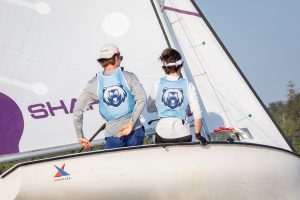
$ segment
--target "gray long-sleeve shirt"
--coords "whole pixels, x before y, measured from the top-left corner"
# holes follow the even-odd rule
[[[130,89],[135,101],[135,106],[132,115],[106,122],[105,137],[116,136],[123,125],[124,126],[131,119],[134,125],[134,130],[141,127],[142,125],[139,119],[139,117],[143,110],[145,106],[147,97],[144,89],[135,74],[127,71],[121,71]],[[83,114],[87,106],[91,103],[98,99],[97,88],[98,90],[98,80],[96,75],[88,82],[85,88],[79,97],[76,103],[73,114],[73,121],[76,133],[78,138],[84,137],[83,130],[82,131],[83,123]],[[106,73],[103,75],[111,75]]]

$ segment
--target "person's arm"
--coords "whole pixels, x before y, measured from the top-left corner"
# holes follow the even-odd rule
[[[190,109],[193,114],[195,131],[195,135],[197,139],[201,141],[202,144],[206,145],[207,143],[206,139],[201,135],[202,121],[202,117],[200,105],[200,98],[195,86],[191,83],[189,83],[188,88],[189,97],[189,101]]]
[[[201,119],[194,119],[194,127],[195,133],[197,133],[201,134],[201,132],[202,124]]]
[[[119,137],[126,135],[128,135],[132,130],[136,122],[140,116],[145,106],[146,102],[146,97],[147,99],[146,93],[142,85],[139,81],[135,74],[128,72],[123,72],[124,76],[127,82],[135,101],[135,104],[131,118],[130,117],[129,122],[120,129],[118,136]]]
[[[201,124],[202,112],[200,106],[200,98],[197,90],[193,83],[189,83],[188,86],[188,90],[190,111],[191,111],[194,119],[195,127],[195,132],[199,133],[201,130]]]
[[[84,148],[85,149],[89,149],[91,145],[90,143],[84,136],[82,128],[83,126],[83,114],[87,106],[91,103],[98,99],[97,96],[97,77],[95,76],[94,78],[90,80],[81,94],[77,100],[75,106],[73,113],[73,122],[78,140],[78,141]]]

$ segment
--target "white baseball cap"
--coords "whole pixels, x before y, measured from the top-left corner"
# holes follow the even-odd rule
[[[103,46],[102,46],[100,50],[100,54],[99,59],[109,59],[113,57],[113,55],[117,54],[121,53],[120,52],[117,46],[113,44],[107,44]]]

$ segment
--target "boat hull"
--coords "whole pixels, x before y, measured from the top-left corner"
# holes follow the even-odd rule
[[[236,200],[245,199],[300,199],[300,158],[295,154],[279,149],[264,146],[240,144],[211,144],[205,147],[195,144],[184,145],[159,146],[151,146],[118,150],[94,152],[44,160],[19,166],[6,174],[0,180],[0,199],[44,200],[63,199],[71,198],[75,200],[84,199],[170,199],[232,199]]]

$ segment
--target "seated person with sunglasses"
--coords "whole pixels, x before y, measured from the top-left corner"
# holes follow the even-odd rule
[[[91,144],[84,136],[82,131],[83,123],[83,114],[87,106],[94,101],[99,100],[99,109],[100,115],[106,120],[105,138],[106,142],[105,149],[109,149],[114,148],[130,146],[142,145],[145,133],[139,118],[146,104],[146,94],[144,89],[138,79],[133,73],[123,70],[120,65],[123,58],[120,54],[119,48],[112,44],[108,44],[101,47],[99,62],[102,66],[103,70],[97,73],[95,77],[89,81],[76,103],[73,114],[73,120],[79,143],[86,149],[90,148]]]

